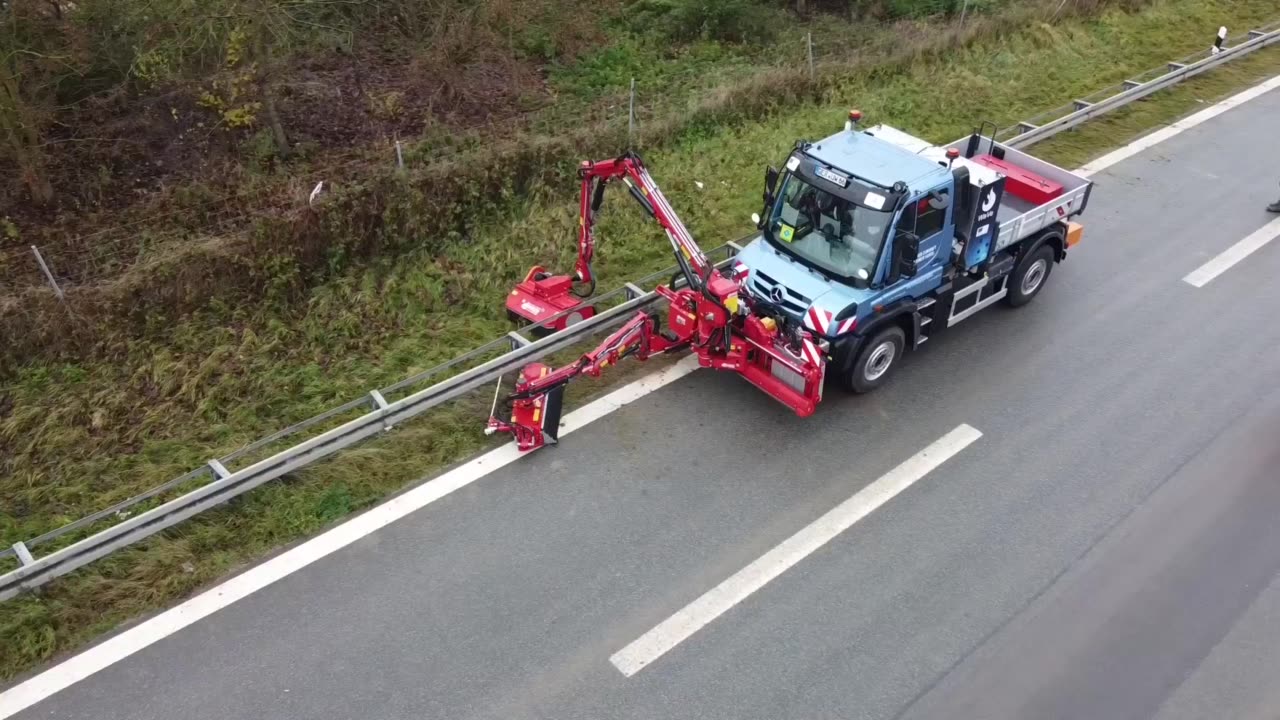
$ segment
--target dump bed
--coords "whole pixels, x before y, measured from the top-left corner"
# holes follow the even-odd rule
[[[987,137],[972,135],[956,141],[945,147],[959,149],[963,162],[973,167],[978,165],[974,158],[989,155],[1008,165],[1028,172],[1062,188],[1061,193],[1043,203],[1037,204],[1026,200],[1006,190],[998,212],[999,232],[993,251],[1002,250],[1056,222],[1064,221],[1083,212],[1087,203],[1092,184],[1087,178],[1054,165]]]

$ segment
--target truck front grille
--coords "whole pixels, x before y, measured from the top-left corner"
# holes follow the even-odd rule
[[[771,293],[774,288],[780,288],[783,292],[783,299],[779,304],[786,310],[802,316],[811,303],[810,299],[780,284],[774,279],[764,273],[757,271],[753,287],[761,298],[774,302]]]

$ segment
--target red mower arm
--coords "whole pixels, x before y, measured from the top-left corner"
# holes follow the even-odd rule
[[[595,215],[602,203],[605,187],[610,180],[619,179],[626,185],[630,193],[646,212],[657,221],[666,233],[681,268],[691,288],[701,289],[709,279],[712,266],[651,176],[638,155],[630,153],[615,159],[597,162],[583,161],[579,170],[581,181],[578,257],[575,267],[576,277],[580,283],[589,283],[594,290],[595,279],[592,268],[595,245],[594,229]]]
[[[541,266],[533,267],[508,295],[505,302],[507,313],[514,321],[538,324],[543,331],[554,332],[593,316],[596,307],[583,301],[594,293],[597,284],[593,267],[595,248],[594,228],[597,214],[603,202],[606,186],[613,180],[621,181],[635,200],[665,231],[681,272],[690,288],[702,293],[713,281],[713,267],[654,181],[638,155],[629,153],[613,159],[597,162],[584,162],[579,166],[580,186],[580,208],[577,261],[571,274],[550,274]]]
[[[634,353],[640,361],[646,359],[653,353],[666,351],[676,344],[654,333],[658,320],[653,316],[643,313],[639,313],[611,335],[596,348],[582,356],[575,362],[553,372],[541,374],[535,379],[524,378],[524,382],[518,384],[517,390],[508,397],[513,400],[529,398],[566,384],[581,373],[598,378],[604,368],[615,364]]]
[[[593,350],[585,354],[575,362],[554,371],[542,363],[533,363],[523,368],[518,378],[515,391],[506,397],[512,408],[511,422],[506,422],[491,414],[485,433],[507,432],[515,436],[519,449],[523,451],[537,448],[548,442],[557,443],[563,388],[568,382],[582,374],[599,377],[603,369],[633,355],[642,361],[655,353],[667,352],[687,345],[689,340],[672,337],[668,338],[657,332],[658,321],[655,316],[640,312]]]

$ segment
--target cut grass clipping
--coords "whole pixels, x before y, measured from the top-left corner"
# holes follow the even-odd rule
[[[1,398],[0,432],[14,452],[9,474],[0,480],[0,542],[6,544],[47,530],[187,471],[208,459],[465,350],[509,329],[500,309],[504,291],[534,261],[565,268],[572,260],[573,188],[548,191],[541,200],[516,201],[487,217],[471,243],[439,256],[410,255],[389,266],[354,271],[314,290],[300,307],[212,307],[176,326],[166,347],[135,340],[122,361],[23,368]],[[841,80],[822,102],[780,108],[763,120],[689,129],[672,145],[645,153],[657,178],[706,248],[745,233],[758,202],[763,164],[778,162],[796,138],[820,138],[838,128],[848,107],[857,104],[873,122],[888,122],[937,141],[952,140],[988,117],[1004,125],[1202,48],[1221,23],[1239,29],[1272,19],[1273,0],[1164,0],[1133,14],[1114,12],[1060,26],[1037,25],[933,59],[916,61]],[[39,594],[0,603],[0,677],[12,677],[133,617],[161,607],[278,546],[316,532],[354,510],[367,507],[427,473],[487,447],[481,429],[490,395],[479,393],[390,434],[276,482],[51,584]],[[1280,55],[1270,50],[1161,94],[1036,149],[1070,167],[1151,127],[1280,71]],[[670,263],[660,233],[616,196],[600,226],[599,271],[607,288]],[[608,385],[586,379],[572,386],[569,407]],[[615,384],[654,367],[636,363],[616,369]]]

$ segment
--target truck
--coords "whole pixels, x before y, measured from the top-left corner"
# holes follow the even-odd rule
[[[640,312],[594,350],[558,371],[535,362],[523,368],[508,401],[510,420],[491,415],[485,431],[512,433],[523,452],[555,443],[565,383],[582,374],[594,376],[624,358],[693,350],[703,367],[735,372],[803,417],[813,413],[829,380],[854,393],[867,393],[885,384],[906,353],[918,349],[936,334],[999,302],[1019,308],[1039,294],[1052,271],[1082,239],[1083,227],[1076,220],[1088,206],[1092,181],[996,140],[995,127],[986,122],[967,136],[941,147],[885,124],[863,128],[861,111],[850,110],[843,129],[818,142],[797,141],[780,169],[765,167],[762,210],[752,216],[758,232],[735,256],[727,276],[706,259],[637,154],[582,165],[578,257],[573,274],[553,275],[536,265],[507,297],[506,311],[519,322],[543,322],[551,332],[592,316],[589,297],[594,288],[594,222],[608,183],[620,179],[640,206],[664,228],[685,283],[678,291],[675,282],[656,289],[668,304],[666,328],[657,313]]]
[[[830,344],[831,375],[848,390],[864,393],[884,384],[906,351],[917,349],[936,334],[1001,301],[1014,308],[1027,304],[1041,291],[1052,270],[1082,238],[1083,227],[1073,220],[1086,209],[1092,188],[1090,180],[1001,143],[979,130],[946,146],[938,146],[886,125],[860,129],[861,112],[851,111],[843,131],[816,143],[798,142],[781,171],[766,169],[763,213],[754,218],[761,233],[736,258],[749,269],[748,292],[767,297]]]

